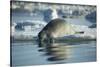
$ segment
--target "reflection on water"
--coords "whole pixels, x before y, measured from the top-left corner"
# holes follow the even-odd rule
[[[62,62],[63,59],[63,63],[67,61],[68,62],[70,62],[77,61],[75,62],[80,61],[80,62],[84,60],[87,61],[85,60],[89,61],[90,59],[93,60],[93,59],[96,60],[96,52],[95,51],[97,50],[93,49],[97,46],[94,44],[93,43],[93,42],[96,43],[94,41],[92,42],[90,43],[91,42],[86,42],[76,43],[72,44],[74,43],[69,44],[71,43],[55,43],[47,44],[47,43],[44,45],[48,45],[44,48],[45,54],[46,56],[50,56],[50,57],[46,59],[49,61],[61,61],[61,62],[58,63],[62,63]],[[71,61],[69,61],[67,60],[71,59]],[[81,45],[76,45],[79,44]]]
[[[46,46],[45,50],[46,48],[46,55],[49,55],[52,56],[47,59],[49,61],[54,61],[63,60],[68,58],[68,55],[67,50],[69,50],[65,48],[68,48],[64,45],[59,43],[51,43],[53,44],[49,44],[49,46]]]
[[[15,43],[12,43],[12,48],[11,46],[12,52],[12,65],[14,66],[18,65],[17,66],[34,65],[37,65],[48,64],[69,63],[83,62],[87,62],[96,61],[96,41],[88,41],[90,42],[74,43],[59,43],[45,44],[48,46],[40,48],[38,47],[38,43],[36,42],[26,42],[20,43],[22,42],[17,43],[19,42]]]

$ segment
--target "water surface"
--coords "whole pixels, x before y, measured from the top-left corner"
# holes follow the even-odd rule
[[[19,66],[33,65],[37,65],[48,64],[52,64],[65,63],[69,63],[84,62],[89,62],[96,61],[96,42],[94,41],[88,41],[90,42],[76,43],[77,44],[73,43],[75,44],[71,43],[73,44],[63,43],[56,43],[52,44],[57,46],[55,47],[51,47],[49,51],[45,48],[40,48],[38,47],[38,43],[36,42],[26,42],[20,43],[22,42],[12,43],[12,48],[11,46],[12,52],[12,65],[14,66],[18,65],[17,66],[21,65]],[[64,58],[62,59],[53,59],[53,57],[58,58]],[[38,50],[42,49],[45,51],[40,51]],[[51,54],[46,54],[49,53]],[[59,46],[60,45],[62,46]]]

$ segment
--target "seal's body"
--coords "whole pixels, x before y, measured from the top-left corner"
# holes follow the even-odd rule
[[[64,35],[70,34],[74,34],[75,32],[70,24],[65,21],[65,20],[57,18],[57,19],[52,20],[40,31],[38,35],[40,45],[41,44],[45,43],[43,42],[49,43],[53,43],[54,42],[54,38],[59,37],[66,36]]]

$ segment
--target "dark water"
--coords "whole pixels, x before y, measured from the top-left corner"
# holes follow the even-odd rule
[[[51,45],[53,46],[49,47],[41,48],[38,47],[38,43],[36,42],[26,42],[20,43],[22,42],[17,43],[19,42],[15,43],[12,43],[12,48],[11,46],[12,52],[12,65],[14,66],[19,65],[17,66],[21,65],[19,66],[33,65],[37,65],[50,64],[54,64],[69,63],[84,62],[89,62],[96,61],[96,41],[88,41],[90,42],[76,43],[77,44],[73,43],[75,44],[61,43],[55,43]]]

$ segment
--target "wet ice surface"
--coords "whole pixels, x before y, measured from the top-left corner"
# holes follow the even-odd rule
[[[21,42],[17,43],[12,43],[12,48],[11,46],[12,52],[12,65],[16,66],[16,65],[20,66],[33,65],[38,65],[49,64],[53,64],[68,63],[72,63],[81,62],[85,62],[96,61],[96,43],[95,41],[92,41],[88,42],[80,43],[74,44],[76,43],[69,45],[71,44],[63,43],[54,43],[53,45],[57,44],[58,45],[62,45],[60,46],[56,46],[56,49],[55,47],[49,48],[52,50],[50,51],[49,51],[45,48],[40,48],[38,47],[38,43],[36,42],[27,42],[19,43]],[[52,57],[59,58],[65,58],[63,59],[58,60],[56,59],[52,59]],[[43,51],[38,51],[41,49],[46,49]],[[48,54],[47,56],[47,53],[51,53],[50,55]],[[63,51],[62,49],[63,47]],[[60,55],[62,56],[59,56]]]

